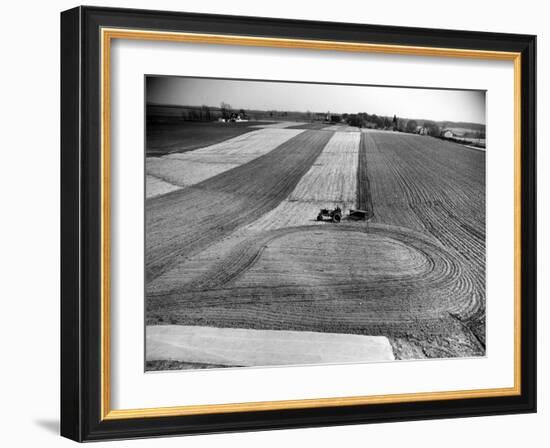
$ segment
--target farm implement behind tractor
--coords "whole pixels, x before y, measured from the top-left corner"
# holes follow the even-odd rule
[[[335,223],[339,223],[342,219],[343,214],[341,209],[338,205],[337,207],[331,210],[326,208],[320,210],[317,216],[317,221],[323,221],[328,220]],[[356,220],[366,220],[369,218],[367,210],[359,210],[349,209],[349,219]]]
[[[366,220],[370,218],[367,210],[362,210],[358,209],[354,210],[355,209],[350,209],[349,212],[349,218],[355,220]]]

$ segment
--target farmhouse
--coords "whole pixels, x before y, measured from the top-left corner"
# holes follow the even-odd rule
[[[453,138],[455,136],[453,132],[449,129],[444,129],[446,130],[443,130],[441,135],[445,138]]]

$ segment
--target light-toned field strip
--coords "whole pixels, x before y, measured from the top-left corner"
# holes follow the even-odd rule
[[[388,338],[381,336],[369,336],[299,331],[258,330],[175,325],[146,326],[146,361],[172,360],[192,363],[211,364],[229,366],[247,366],[294,365],[386,361],[395,359]]]
[[[357,191],[357,174],[360,133],[337,132],[326,145],[321,154],[311,168],[302,178],[292,193],[276,208],[242,230],[243,233],[252,230],[270,230],[284,227],[316,223],[316,217],[320,208],[340,206],[345,214],[351,208],[355,207]]]
[[[272,124],[266,123],[265,125],[263,124],[253,125],[249,127],[255,128],[272,129],[281,129],[290,127],[294,126],[298,126],[307,124],[308,123],[304,122],[282,121],[284,122],[270,123]]]
[[[354,126],[350,126],[346,125],[337,124],[335,125],[331,125],[323,128],[322,130],[330,131],[343,132],[361,132],[360,128]]]
[[[230,139],[214,145],[188,152],[171,154],[161,157],[150,157],[146,159],[146,171],[147,175],[146,196],[148,198],[181,188],[192,185],[248,162],[269,152],[288,140],[305,131],[293,129],[259,129]],[[159,181],[163,182],[162,186]]]
[[[146,177],[146,187],[147,197],[153,197],[165,194],[178,189],[183,188],[181,187],[167,182],[154,176],[147,174]]]

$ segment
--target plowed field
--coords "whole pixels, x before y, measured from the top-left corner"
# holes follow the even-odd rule
[[[468,288],[471,306],[456,315],[467,325],[485,345],[485,152],[466,149],[460,145],[420,136],[377,132],[363,134],[367,163],[367,173],[374,214],[373,221],[414,229],[434,238],[456,259],[467,274],[464,278]]]
[[[248,162],[269,152],[286,141],[303,131],[297,130],[273,129],[262,129],[249,132],[214,145],[192,151],[170,154],[160,157],[147,157],[146,162],[146,172],[150,179],[147,183],[146,194],[147,198],[163,194],[172,190],[196,184],[204,180]],[[160,181],[170,184],[173,188],[159,188]]]
[[[179,264],[186,258],[202,250],[240,227],[257,219],[275,207],[294,190],[295,186],[312,165],[332,135],[327,132],[304,131],[276,148],[272,151],[245,164],[220,174],[190,187],[155,198],[146,201],[146,245],[145,260],[147,281],[151,281],[167,270]]]
[[[485,153],[428,137],[386,132],[350,132],[334,133],[321,130],[306,130],[265,155],[185,189],[147,201],[147,291],[146,320],[148,325],[170,324],[274,330],[346,333],[389,337],[396,358],[476,356],[485,354]],[[317,209],[336,205],[367,209],[371,217],[369,222],[316,223]]]
[[[217,143],[254,130],[253,126],[258,122],[223,123],[215,122],[182,122],[178,123],[147,123],[146,130],[146,156],[160,156],[172,153],[189,151]]]
[[[351,208],[355,207],[357,190],[357,178],[358,156],[360,137],[360,133],[343,133],[337,132],[330,140],[318,158],[287,198],[276,208],[248,226],[256,230],[263,230],[314,223],[320,208],[340,206],[345,212]]]
[[[350,126],[343,124],[335,124],[327,126],[326,126],[322,128],[324,130],[328,130],[338,132],[359,132],[362,130],[359,128],[354,126]]]

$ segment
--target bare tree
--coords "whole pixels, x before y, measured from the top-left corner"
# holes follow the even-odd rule
[[[210,121],[212,117],[211,116],[210,108],[206,105],[202,105],[201,108],[201,119],[205,121]]]
[[[229,119],[231,114],[231,105],[222,101],[220,104],[220,105],[222,116],[225,119]]]

